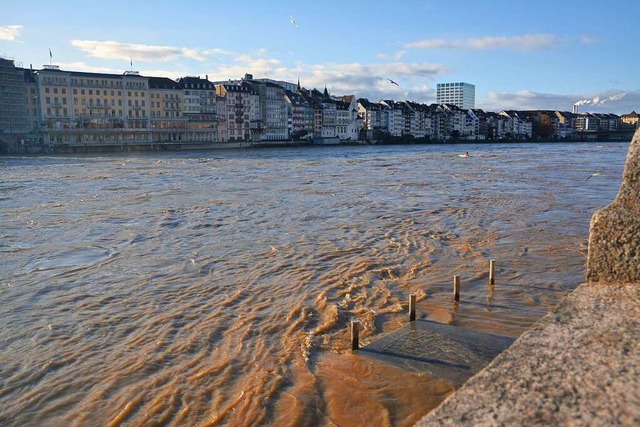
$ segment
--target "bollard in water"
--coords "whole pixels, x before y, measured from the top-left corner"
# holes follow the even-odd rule
[[[409,321],[411,322],[415,321],[416,317],[416,297],[415,293],[410,295],[409,308]]]
[[[495,260],[491,259],[490,261],[489,276],[489,284],[493,285],[494,283],[495,285]]]
[[[359,320],[352,320],[351,323],[351,345],[352,351],[355,351],[359,349]]]
[[[459,301],[460,297],[460,278],[458,275],[454,275],[453,286],[453,291],[454,301]]]

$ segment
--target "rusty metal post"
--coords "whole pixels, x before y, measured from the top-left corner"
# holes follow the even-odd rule
[[[495,284],[495,260],[493,259],[490,260],[489,275],[489,284],[491,285]]]
[[[351,345],[352,351],[355,351],[359,349],[359,320],[355,319],[357,320],[351,320]]]
[[[409,308],[409,321],[411,322],[415,321],[416,317],[416,297],[415,293],[410,295]]]

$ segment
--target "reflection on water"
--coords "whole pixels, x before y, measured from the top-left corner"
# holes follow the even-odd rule
[[[350,352],[348,320],[359,318],[365,343],[405,323],[408,293],[418,294],[418,317],[512,337],[518,336],[582,281],[589,221],[593,211],[611,201],[618,189],[628,144],[546,144],[467,146],[345,147],[88,157],[0,158],[0,424],[5,425],[410,425],[448,396],[454,386],[421,373],[407,372]],[[461,303],[451,302],[451,276],[462,276]],[[487,258],[497,259],[497,283],[487,286]],[[470,150],[471,158],[457,156]]]

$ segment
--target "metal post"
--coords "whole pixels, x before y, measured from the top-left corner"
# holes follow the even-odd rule
[[[356,319],[351,321],[351,347],[352,351],[355,351],[359,349],[359,320]]]
[[[415,321],[416,317],[416,297],[415,293],[410,295],[409,308],[409,321],[411,322]]]
[[[454,275],[453,282],[453,291],[454,301],[459,301],[460,297],[460,278],[458,275]]]
[[[491,285],[495,284],[495,260],[491,258],[490,262],[489,281],[489,282]]]

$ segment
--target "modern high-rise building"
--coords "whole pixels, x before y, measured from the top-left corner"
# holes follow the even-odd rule
[[[441,83],[437,84],[436,102],[439,104],[452,104],[463,109],[475,109],[475,85],[462,82],[456,82],[454,83]]]
[[[4,133],[9,134],[28,132],[28,113],[26,101],[25,83],[24,70],[15,67],[14,61],[0,57],[0,134]]]

